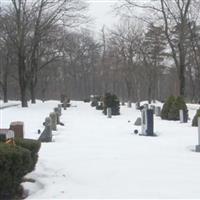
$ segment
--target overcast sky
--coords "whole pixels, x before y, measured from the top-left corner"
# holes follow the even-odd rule
[[[103,25],[105,25],[109,28],[111,26],[115,23],[117,22],[117,18],[114,12],[113,11],[113,6],[120,0],[87,0],[87,1],[89,4],[89,14],[94,20],[94,27],[97,31],[101,29]]]

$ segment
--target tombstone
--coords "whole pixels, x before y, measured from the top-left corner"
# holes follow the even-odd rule
[[[137,126],[141,126],[142,125],[142,121],[141,117],[138,117],[135,122],[134,125]]]
[[[9,129],[0,129],[0,142],[6,142],[7,140],[14,139],[14,131]]]
[[[54,109],[55,114],[56,112],[57,118],[57,124],[60,124],[60,115],[61,117],[59,110],[59,108],[57,107],[55,108]]]
[[[148,104],[144,104],[143,106],[145,110],[146,108],[146,110],[149,109],[149,105]]]
[[[142,112],[142,135],[149,136],[154,136],[154,123],[153,114],[153,110],[149,109],[143,109]]]
[[[179,110],[180,123],[187,123],[188,119],[188,111],[183,110]]]
[[[135,107],[136,110],[139,110],[140,108],[140,102],[136,102]]]
[[[196,152],[200,152],[200,117],[198,117],[198,145],[196,145]]]
[[[66,98],[63,102],[63,106],[64,110],[67,110],[68,100]]]
[[[62,114],[62,104],[58,104],[58,106],[60,117]]]
[[[50,113],[51,123],[51,127],[53,131],[56,131],[57,129],[57,114],[55,112],[51,112],[53,113]]]
[[[111,108],[107,108],[107,116],[108,118],[112,118],[112,109]]]
[[[17,122],[11,122],[10,126],[10,130],[13,130],[14,132],[15,138],[24,138],[24,123],[20,121],[15,121]]]
[[[67,99],[67,95],[63,94],[61,94],[61,103],[62,103]]]
[[[158,117],[162,116],[161,115],[161,107],[157,106],[155,108],[155,115]]]
[[[131,109],[132,105],[131,100],[130,102],[129,100],[127,105],[129,109],[130,107]]]
[[[155,114],[155,106],[154,105],[150,105],[150,109],[152,109],[154,114]]]
[[[45,120],[45,124],[44,122],[45,127],[44,131],[43,131],[38,140],[42,142],[52,142],[52,122],[50,117],[47,117]]]
[[[122,106],[125,106],[125,102],[123,100],[121,103]]]

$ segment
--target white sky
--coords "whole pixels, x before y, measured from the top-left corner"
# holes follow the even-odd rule
[[[113,7],[117,2],[118,4],[119,0],[86,0],[89,4],[89,10],[88,14],[94,19],[94,25],[93,25],[95,30],[100,30],[103,26],[104,25],[109,28],[114,24],[117,23],[117,18],[114,12],[113,11]]]

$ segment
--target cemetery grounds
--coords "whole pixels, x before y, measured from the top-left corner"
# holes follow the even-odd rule
[[[200,182],[200,153],[193,152],[198,141],[197,128],[191,127],[191,120],[184,125],[179,122],[162,120],[158,117],[154,117],[155,133],[158,137],[146,137],[133,134],[136,128],[140,133],[142,128],[134,125],[135,120],[142,115],[140,111],[136,110],[134,104],[132,108],[125,106],[121,106],[121,115],[113,117],[109,119],[100,112],[91,107],[89,103],[73,101],[72,106],[62,113],[61,120],[66,126],[58,126],[58,130],[53,133],[53,143],[43,143],[39,155],[39,159],[35,171],[27,175],[27,178],[35,179],[34,183],[27,182],[22,184],[29,195],[27,199],[38,199],[79,198],[83,199],[92,198],[193,198],[200,198],[200,192],[199,188]],[[45,102],[37,101],[36,105],[30,105],[29,108],[21,108],[21,105],[0,110],[1,124],[2,128],[8,128],[11,121],[23,121],[25,125],[25,137],[35,139],[39,138],[38,129],[43,130],[44,128],[42,124],[51,111],[58,105],[59,101],[49,101]],[[188,104],[190,120],[200,105]],[[20,102],[8,102],[11,104],[17,104]],[[155,105],[162,105],[159,102]]]

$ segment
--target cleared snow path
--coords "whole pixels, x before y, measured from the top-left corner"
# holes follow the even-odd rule
[[[40,153],[39,161],[36,170],[28,176],[35,179],[37,183],[25,183],[24,186],[29,190],[30,194],[29,198],[35,199],[76,198],[135,198],[200,198],[200,154],[191,151],[194,147],[197,141],[196,128],[191,128],[190,124],[181,124],[178,122],[167,122],[155,117],[155,126],[158,137],[144,137],[132,134],[134,129],[133,123],[140,113],[134,109],[122,108],[122,115],[108,119],[100,112],[86,104],[77,102],[77,107],[73,107],[63,112],[61,120],[66,125],[63,127],[59,126],[58,131],[54,133],[54,142],[49,144],[43,144]],[[131,123],[127,122],[131,119]]]

